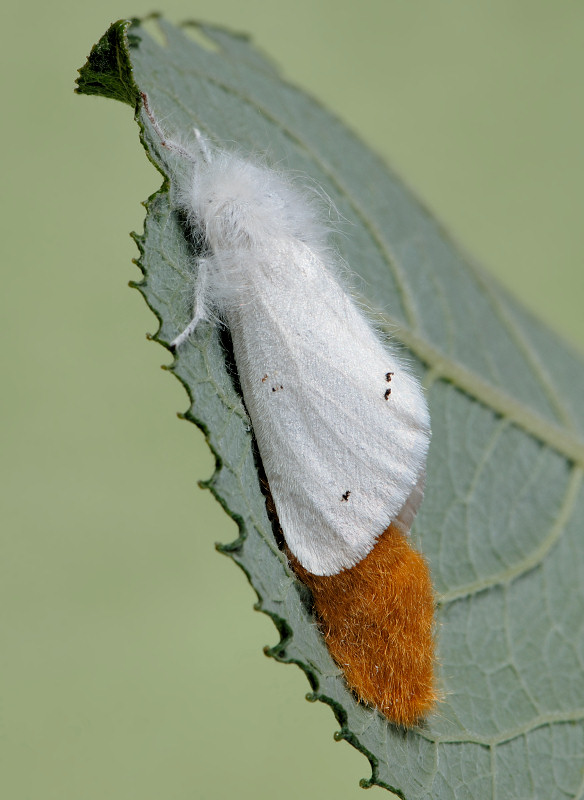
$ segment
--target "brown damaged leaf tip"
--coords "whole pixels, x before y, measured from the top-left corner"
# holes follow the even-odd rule
[[[434,642],[433,631],[434,597],[428,567],[423,557],[411,547],[406,537],[391,525],[384,533],[368,556],[352,568],[331,576],[316,576],[306,571],[290,553],[291,563],[297,575],[312,591],[316,613],[329,651],[344,673],[348,683],[361,700],[377,708],[394,723],[407,726],[416,724],[431,711],[437,699],[434,682]]]

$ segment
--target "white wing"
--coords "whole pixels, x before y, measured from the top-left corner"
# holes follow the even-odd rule
[[[371,550],[380,534],[399,514],[412,492],[420,494],[430,434],[428,410],[418,381],[409,374],[396,355],[380,342],[369,323],[316,255],[297,240],[289,240],[250,255],[254,264],[240,265],[247,284],[239,287],[226,311],[242,389],[284,536],[292,552],[306,569],[317,575],[332,575],[359,562]]]

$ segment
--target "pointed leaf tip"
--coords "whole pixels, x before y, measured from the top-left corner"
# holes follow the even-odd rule
[[[133,28],[138,21],[125,19],[113,23],[103,36],[93,47],[85,65],[79,69],[79,76],[76,81],[77,86],[75,90],[78,94],[95,95],[112,98],[136,107],[139,97],[139,92],[134,79],[132,65],[129,56],[129,48],[139,46],[140,38]]]

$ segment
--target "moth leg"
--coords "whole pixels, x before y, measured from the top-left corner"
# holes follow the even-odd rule
[[[197,278],[194,291],[193,310],[193,318],[185,329],[171,342],[170,347],[176,349],[188,339],[194,332],[199,322],[208,318],[207,307],[207,291],[209,280],[209,265],[207,259],[199,259]]]
[[[198,128],[194,128],[193,131],[198,145],[202,156],[204,160],[207,164],[211,164],[211,152],[208,145],[206,140],[201,132]]]
[[[143,104],[143,109],[160,141],[161,145],[168,150],[176,153],[194,163],[193,153],[191,153],[179,143],[166,135],[162,127],[156,118],[150,106],[148,97],[146,93],[141,92]]]

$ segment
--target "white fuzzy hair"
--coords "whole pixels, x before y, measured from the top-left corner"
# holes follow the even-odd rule
[[[195,143],[184,144],[168,139],[151,112],[144,95],[144,109],[164,148],[173,155],[170,166],[173,201],[185,214],[189,234],[200,253],[192,323],[172,342],[177,348],[188,339],[200,321],[217,313],[230,329],[240,383],[283,533],[290,550],[307,570],[318,575],[333,575],[363,560],[392,521],[408,529],[422,497],[426,457],[430,436],[428,411],[419,383],[393,348],[387,345],[338,280],[338,260],[327,244],[329,230],[317,190],[298,187],[292,179],[250,159],[211,147],[197,131]]]

